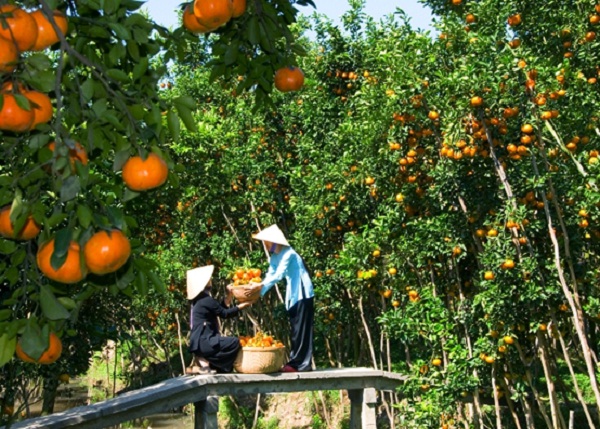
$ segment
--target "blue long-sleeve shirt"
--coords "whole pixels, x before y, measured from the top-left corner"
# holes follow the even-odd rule
[[[261,297],[265,295],[275,284],[285,278],[286,282],[285,306],[287,310],[295,305],[299,300],[313,297],[314,293],[313,284],[301,258],[293,248],[286,246],[278,253],[271,254],[269,269],[262,283]]]

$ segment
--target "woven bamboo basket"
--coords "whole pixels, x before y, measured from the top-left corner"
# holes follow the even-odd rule
[[[231,287],[232,294],[236,300],[240,303],[247,302],[254,302],[258,300],[260,296],[260,292],[262,288],[258,288],[254,291],[252,295],[246,296],[243,294],[245,293],[244,286],[252,286],[250,285],[241,285],[239,286],[235,286]]]
[[[285,347],[242,347],[238,353],[234,365],[235,370],[240,373],[255,374],[261,374],[277,372],[283,366],[285,357]]]

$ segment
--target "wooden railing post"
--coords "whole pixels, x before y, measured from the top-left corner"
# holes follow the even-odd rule
[[[199,401],[194,403],[194,429],[218,429],[218,422],[219,396],[210,396],[205,399],[207,400]]]

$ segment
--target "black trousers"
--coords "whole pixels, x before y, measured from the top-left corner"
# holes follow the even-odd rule
[[[314,297],[309,298],[298,301],[293,307],[288,310],[288,314],[291,327],[291,345],[289,365],[299,371],[308,371],[312,370],[313,338],[314,312]]]

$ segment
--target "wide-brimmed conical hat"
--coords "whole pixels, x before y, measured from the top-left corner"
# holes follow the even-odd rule
[[[289,246],[289,244],[285,237],[283,233],[278,226],[274,224],[264,229],[258,233],[253,236],[253,238],[259,240]]]
[[[211,278],[214,270],[214,265],[205,266],[192,269],[187,271],[187,299],[192,300],[195,298],[205,289]]]

